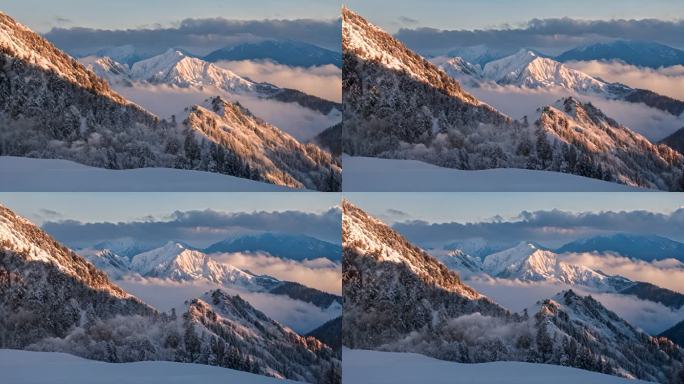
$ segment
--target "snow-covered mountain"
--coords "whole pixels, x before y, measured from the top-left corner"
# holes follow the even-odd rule
[[[460,249],[453,249],[448,251],[446,255],[437,256],[437,259],[445,265],[450,270],[459,272],[464,277],[466,277],[483,272],[483,268],[482,259],[478,257],[469,254]]]
[[[341,312],[341,297],[290,281],[283,281],[267,275],[257,275],[251,272],[215,260],[205,253],[175,241],[169,241],[165,245],[148,251],[142,252],[130,258],[121,256],[108,249],[97,250],[92,248],[83,249],[78,252],[99,269],[105,272],[111,278],[117,280],[130,277],[135,278],[140,277],[166,279],[181,282],[196,282],[201,281],[214,283],[224,288],[234,290],[246,292],[265,292],[277,295],[287,296],[292,299],[312,304],[324,310],[334,312]]]
[[[238,75],[228,69],[220,67],[210,62],[189,55],[179,50],[170,49],[164,53],[136,62],[130,66],[119,63],[108,57],[89,56],[79,59],[81,63],[114,86],[134,86],[138,84],[166,85],[175,87],[199,90],[216,89],[233,96],[245,95],[287,103],[296,103],[303,107],[325,115],[341,110],[341,106],[337,103],[293,89],[281,88],[269,83],[261,82],[256,82]]]
[[[345,201],[343,207],[344,280],[343,285],[345,305],[343,345],[350,348],[419,353],[445,360],[472,363],[499,361],[520,361],[569,366],[623,377],[668,383],[681,375],[684,368],[684,355],[682,350],[669,340],[649,336],[636,329],[589,296],[583,298],[572,291],[562,292],[551,299],[544,300],[522,315],[512,314],[462,283],[455,273],[446,271],[446,267],[410,243],[387,226]]]
[[[323,191],[339,191],[341,182],[341,163],[329,153],[312,144],[303,144],[278,128],[260,119],[238,103],[230,102],[220,97],[215,97],[200,105],[193,106],[187,110],[183,123],[193,137],[199,139],[200,145],[185,145],[185,151],[194,154],[195,162],[207,157],[212,159],[211,166],[223,173],[228,173],[247,178],[267,181],[271,183],[296,188],[305,188]],[[231,148],[230,152],[216,152],[221,148]]]
[[[320,240],[309,236],[268,232],[266,233],[246,235],[224,240],[211,245],[203,250],[207,253],[234,252],[265,252],[275,256],[293,260],[301,261],[305,259],[311,260],[322,257],[337,262],[341,262],[342,251],[342,247],[339,245]]]
[[[672,134],[662,140],[661,143],[666,145],[684,155],[684,127],[683,127]]]
[[[562,246],[555,251],[559,253],[568,252],[597,252],[601,253],[608,252],[616,253],[626,257],[648,261],[660,260],[671,258],[684,262],[684,243],[679,242],[657,235],[646,235],[622,233],[607,235],[601,235],[583,239],[576,240]]]
[[[665,67],[675,65],[684,65],[684,51],[659,43],[644,41],[622,40],[616,40],[611,42],[592,44],[571,49],[563,53],[556,57],[557,60],[562,62],[569,61],[579,61],[596,60],[607,61],[618,60],[629,64],[654,68]]]
[[[246,272],[227,264],[217,262],[202,252],[189,249],[176,242],[169,242],[162,247],[146,252],[141,253],[131,258],[130,269],[146,277],[152,277],[184,281],[203,279],[222,285],[240,288],[251,291],[258,290],[269,290],[278,284],[278,280],[265,276],[259,276]]]
[[[315,338],[301,336],[267,317],[238,296],[231,296],[217,290],[189,302],[182,315],[159,313],[111,282],[105,274],[83,258],[60,244],[27,220],[0,206],[0,312],[11,315],[0,317],[0,348],[7,348],[69,353],[90,359],[114,362],[162,360],[222,366],[274,377],[319,383],[339,383],[339,360],[333,350]],[[183,261],[191,261],[193,257],[183,255]]]
[[[541,248],[533,243],[521,242],[515,247],[487,256],[482,263],[482,270],[494,277],[513,279],[525,281],[543,281],[567,284],[573,286],[580,286],[603,292],[612,292],[619,291],[633,284],[631,280],[618,276],[610,276],[581,265],[572,264],[565,262],[553,251]]]
[[[221,68],[197,58],[191,57],[178,50],[171,49],[160,55],[134,63],[131,67],[130,72],[131,79],[145,81],[154,84],[167,84],[182,87],[194,87],[213,86],[231,92],[256,92],[257,84],[242,78],[228,69]]]
[[[483,83],[490,82],[502,85],[533,89],[561,88],[576,94],[598,96],[605,98],[645,104],[650,107],[665,111],[675,116],[679,116],[684,110],[684,102],[649,90],[632,88],[620,83],[611,83],[571,68],[560,62],[528,49],[521,49],[517,53],[489,62],[481,69],[459,57],[447,58],[439,57],[431,60],[450,76],[473,87],[481,87]]]
[[[6,79],[0,86],[0,120],[3,128],[0,132],[0,155],[64,159],[102,168],[121,169],[152,167],[177,168],[208,171],[300,188],[339,190],[339,165],[330,155],[311,144],[304,145],[272,126],[260,122],[243,108],[233,108],[232,119],[207,112],[198,106],[189,109],[188,124],[162,120],[119,95],[101,78],[36,34],[4,14],[0,14],[0,60],[4,63],[0,70],[0,77]],[[238,139],[229,135],[227,124],[234,124],[234,131],[242,131]],[[239,138],[247,138],[251,144],[238,144]]]
[[[53,337],[58,338],[64,337],[87,318],[98,319],[109,319],[118,315],[125,316],[135,315],[144,316],[152,315],[155,311],[111,282],[106,274],[56,241],[32,223],[0,205],[0,277],[0,312],[7,314],[0,321],[0,348],[24,348],[45,338]],[[24,314],[22,316],[9,316],[9,314]]]
[[[459,47],[451,50],[443,57],[462,58],[468,63],[472,63],[481,67],[487,64],[488,62],[499,59],[506,56],[509,56],[512,52],[505,50],[497,49],[484,45],[476,45],[474,46]]]
[[[239,44],[235,46],[218,49],[205,56],[204,59],[210,62],[222,61],[247,60],[269,60],[281,64],[291,66],[310,67],[331,64],[341,68],[341,54],[315,45],[293,40],[265,40],[260,42]]]
[[[606,93],[607,84],[581,72],[567,67],[559,62],[539,55],[531,50],[522,49],[515,54],[487,63],[482,70],[482,76],[503,85],[513,85],[530,88],[544,88],[554,86],[558,86],[580,92]]]
[[[569,173],[636,186],[668,190],[684,190],[684,157],[668,147],[655,145],[642,136],[619,124],[589,103],[582,103],[572,97],[561,99],[555,105],[540,108],[534,122],[514,121],[466,92],[459,83],[434,65],[412,52],[391,36],[346,8],[343,12],[343,43],[345,66],[343,86],[344,111],[343,149],[348,155],[419,160],[440,166],[469,170],[497,168],[521,168]]]
[[[214,290],[188,303],[187,317],[197,334],[204,340],[209,340],[211,344],[219,347],[211,347],[211,353],[216,355],[215,359],[231,359],[238,354],[243,356],[241,363],[244,370],[275,377],[315,383],[334,383],[340,376],[339,362],[334,351],[325,344],[313,337],[302,336],[270,319],[238,296],[232,296],[220,290]],[[202,354],[199,343],[194,353]],[[281,365],[284,361],[290,362],[286,368]]]
[[[514,317],[510,313],[462,282],[457,274],[449,270],[435,258],[413,245],[388,226],[345,200],[343,204],[343,271],[344,323],[343,344],[351,348],[374,349],[398,341],[409,335],[455,317],[476,313],[503,318]]]

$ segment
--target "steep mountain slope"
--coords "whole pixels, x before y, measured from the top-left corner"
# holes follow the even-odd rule
[[[684,155],[684,127],[683,127],[661,141],[662,144],[666,145],[680,153]]]
[[[482,269],[493,276],[502,278],[517,279],[524,281],[542,281],[562,283],[574,286],[582,286],[604,292],[611,292],[620,291],[633,284],[630,280],[619,276],[609,276],[599,271],[595,271],[582,265],[570,264],[561,260],[557,254],[549,250],[542,249],[532,243],[522,242],[515,247],[487,256],[482,263]]]
[[[557,60],[562,61],[580,60],[584,61],[589,60],[601,60],[605,61],[618,60],[629,64],[654,68],[665,67],[680,64],[684,65],[684,51],[661,44],[653,42],[622,40],[605,43],[599,43],[572,49],[565,52],[556,57]]]
[[[276,377],[322,383],[339,383],[339,363],[333,350],[314,338],[301,336],[265,316],[239,297],[216,291],[188,303],[184,315],[159,313],[110,282],[106,275],[84,259],[61,245],[37,227],[4,207],[0,207],[0,314],[0,348],[10,348],[65,352],[91,359],[115,362],[161,360],[216,365]]]
[[[206,156],[213,160],[212,166],[219,170],[247,178],[266,181],[295,188],[306,188],[324,191],[339,191],[341,180],[341,170],[339,162],[329,153],[312,144],[302,144],[288,134],[256,117],[238,103],[232,103],[220,97],[216,97],[207,101],[204,106],[194,106],[187,111],[188,115],[182,123],[199,139],[201,146],[190,146],[190,151],[197,162]],[[230,148],[231,152],[223,153],[217,152],[218,148]]]
[[[341,122],[324,130],[309,141],[329,151],[334,155],[338,157],[342,155],[342,124]]]
[[[231,359],[239,355],[245,356],[242,362],[249,371],[275,377],[318,383],[329,383],[339,382],[339,363],[332,349],[314,337],[304,337],[270,319],[238,296],[231,296],[220,290],[216,290],[207,293],[200,298],[192,301],[188,304],[188,311],[184,316],[187,323],[200,342],[189,353],[198,355],[201,360],[203,354],[209,354],[206,359]],[[202,350],[202,344],[208,344],[210,348],[208,353]],[[287,366],[282,366],[283,362],[290,362]]]
[[[66,336],[73,328],[83,324],[87,318],[110,319],[116,316],[152,316],[155,311],[111,282],[106,275],[84,259],[63,246],[27,220],[16,215],[5,207],[0,206],[0,314],[0,348],[24,348],[44,338]]]
[[[574,241],[564,245],[555,251],[559,253],[568,252],[611,252],[619,254],[626,257],[649,261],[660,260],[670,258],[674,258],[680,261],[684,262],[684,244],[658,235],[645,235],[620,233],[609,235],[603,235]]]
[[[681,347],[684,347],[684,321],[678,323],[674,326],[660,334],[659,336],[668,338]]]
[[[445,265],[449,270],[456,271],[465,277],[483,272],[483,268],[482,259],[475,256],[470,255],[459,249],[453,249],[445,255],[439,256],[436,258]]]
[[[677,310],[684,306],[684,294],[656,286],[656,285],[645,282],[637,282],[618,292],[621,294],[635,296],[643,300],[647,300],[660,303],[673,309]]]
[[[341,68],[341,56],[339,53],[310,44],[302,42],[289,40],[265,40],[265,41],[254,43],[246,43],[220,49],[213,52],[204,57],[205,60],[213,62],[224,60],[228,61],[241,60],[268,60],[285,65],[307,67],[331,64]]]
[[[343,150],[350,155],[419,160],[441,166],[470,170],[497,168],[522,168],[570,173],[637,186],[670,190],[684,190],[683,157],[668,147],[652,145],[647,139],[616,123],[590,104],[583,104],[572,98],[561,99],[557,105],[541,108],[536,122],[514,121],[464,91],[457,82],[435,66],[406,48],[394,38],[347,9],[343,9],[344,76],[343,81]]]
[[[457,274],[450,271],[436,259],[414,246],[389,227],[348,202],[343,201],[343,295],[344,299],[343,334],[343,345],[353,348],[380,348],[391,343],[398,342],[413,332],[428,332],[437,325],[446,323],[451,318],[473,313],[504,318],[515,318],[510,313],[461,282]]]
[[[122,169],[149,167],[181,168],[216,172],[289,186],[316,188],[319,183],[326,190],[334,189],[334,180],[340,168],[330,160],[330,156],[313,145],[302,145],[289,137],[274,140],[268,145],[256,140],[245,159],[235,143],[202,124],[196,117],[189,126],[162,120],[126,100],[110,88],[106,81],[57,49],[41,37],[5,15],[0,13],[0,126],[0,155],[46,158],[61,158],[103,168]],[[243,110],[235,109],[235,120],[249,124],[254,136],[282,136],[275,127],[251,123],[255,118]],[[255,157],[282,157],[276,164],[283,165],[290,158],[294,158],[295,163],[278,170],[274,164],[267,165],[267,171],[258,168],[264,164],[256,164]],[[214,139],[197,139],[196,133]],[[304,151],[303,156],[291,151]],[[282,143],[285,147],[275,148]]]
[[[345,314],[343,318],[343,345],[353,348],[420,353],[442,359],[461,362],[520,361],[571,366],[618,376],[668,383],[681,375],[684,356],[681,350],[667,339],[651,337],[637,330],[589,296],[582,297],[569,290],[540,303],[532,310],[533,316],[512,314],[460,282],[457,275],[449,271],[436,260],[411,244],[391,229],[345,201],[343,205],[344,284]]]
[[[268,233],[246,235],[231,239],[228,239],[215,243],[204,249],[205,253],[234,252],[266,252],[274,256],[300,261],[306,259],[314,259],[322,257],[339,262],[342,255],[342,248],[339,244],[334,244],[304,235],[295,235],[283,233],[278,233],[266,232]]]
[[[327,322],[314,330],[308,333],[307,336],[312,336],[325,343],[339,353],[341,353],[342,347],[342,316],[341,316]]]
[[[612,374],[624,377],[667,383],[681,376],[682,364],[684,357],[681,350],[669,340],[649,336],[637,330],[589,296],[582,297],[570,290],[560,293],[551,299],[540,302],[534,318],[538,332],[536,341],[543,357],[580,368]]]

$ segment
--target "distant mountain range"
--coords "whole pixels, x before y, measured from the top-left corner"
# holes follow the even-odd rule
[[[228,252],[265,252],[275,256],[300,261],[307,259],[311,260],[322,257],[337,262],[341,262],[342,250],[340,245],[334,244],[304,235],[296,235],[272,233],[265,233],[261,234],[246,235],[233,239],[224,240],[211,245],[203,250],[207,253]]]
[[[491,82],[501,85],[516,86],[521,88],[542,89],[557,87],[581,94],[600,96],[609,99],[621,100],[634,103],[641,103],[677,116],[684,114],[684,102],[646,89],[636,89],[620,83],[610,83],[598,78],[593,77],[582,72],[568,67],[560,62],[527,49],[522,49],[515,54],[488,62],[481,67],[475,64],[471,64],[460,57],[455,57],[447,59],[441,57],[431,60],[448,74],[458,80],[477,86],[482,86],[482,82]]]
[[[488,275],[495,278],[516,280],[527,282],[538,282],[551,283],[583,288],[590,291],[604,293],[614,293],[635,296],[642,300],[659,303],[678,311],[684,304],[684,295],[649,283],[633,281],[622,276],[612,275],[578,264],[574,264],[564,260],[562,247],[558,252],[544,248],[532,243],[523,241],[514,247],[487,255],[483,259],[470,255],[459,249],[453,249],[449,253],[437,258],[450,269],[458,272],[463,276],[468,277],[476,275]],[[587,247],[584,252],[598,252]],[[623,235],[623,239],[628,237]]]
[[[185,88],[203,89],[207,87],[214,87],[229,94],[246,95],[288,103],[297,103],[304,107],[323,114],[328,114],[336,110],[341,110],[341,106],[337,103],[304,93],[295,89],[281,88],[269,83],[257,82],[242,77],[229,70],[198,58],[193,57],[179,50],[171,49],[164,53],[136,62],[130,66],[115,61],[111,58],[106,56],[90,56],[79,59],[81,63],[111,84],[116,85],[132,86],[136,83],[149,84],[162,84]]]
[[[0,111],[3,127],[0,137],[0,155],[72,160],[84,164],[103,168],[118,169],[153,167],[189,169],[219,173],[296,188],[339,190],[341,168],[337,159],[314,144],[302,144],[288,134],[258,118],[239,104],[216,98],[209,100],[203,105],[191,105],[177,122],[163,120],[129,101],[113,90],[105,80],[53,46],[43,38],[4,14],[0,15],[0,58],[5,64],[0,71],[5,80]],[[202,63],[180,60],[175,62],[196,70],[212,79],[240,87],[250,85],[238,79],[216,73]],[[139,66],[140,74],[156,66]]]
[[[560,253],[567,252],[610,252],[631,258],[648,261],[660,260],[671,258],[684,262],[684,243],[674,241],[664,237],[656,235],[642,235],[634,234],[618,233],[611,235],[603,235],[574,241],[564,245],[555,251]]]
[[[193,282],[204,281],[213,283],[225,288],[248,292],[265,292],[281,295],[312,304],[324,310],[337,311],[341,312],[342,301],[340,297],[294,282],[282,281],[270,276],[255,274],[215,260],[206,253],[175,242],[171,241],[162,246],[137,254],[129,258],[115,254],[112,250],[107,249],[97,250],[89,247],[78,252],[99,269],[105,272],[111,279],[120,279],[139,276],[144,277],[167,279],[182,282]],[[249,237],[250,244],[258,249],[255,237]],[[235,243],[235,252],[249,250],[236,246],[243,243]],[[265,241],[272,236],[259,237]],[[291,246],[298,246],[297,242],[291,242]],[[265,248],[269,247],[268,243],[264,242]],[[274,243],[274,248],[282,244]],[[309,249],[304,246],[304,252]],[[296,240],[294,236],[290,239]]]
[[[571,49],[557,56],[556,59],[562,62],[575,60],[579,61],[596,60],[607,61],[614,60],[618,60],[628,64],[645,67],[656,68],[677,65],[684,65],[684,51],[661,44],[653,42],[626,40],[616,40],[616,41],[604,43],[598,43]]]
[[[0,280],[0,312],[21,316],[3,316],[0,320],[0,348],[70,353],[86,358],[111,362],[127,362],[151,360],[172,361],[219,366],[280,378],[319,383],[339,383],[339,354],[314,337],[302,336],[272,320],[240,297],[216,289],[187,302],[182,314],[158,312],[111,282],[104,272],[53,239],[27,220],[0,205],[0,276],[7,277]],[[177,265],[187,272],[198,266],[183,263],[201,259],[192,251],[183,250]],[[152,252],[141,258],[147,260],[166,260],[165,256]],[[155,272],[167,269],[151,263],[147,265]]]
[[[539,56],[552,58],[559,62],[596,60],[601,61],[619,61],[624,63],[642,67],[658,68],[676,65],[684,65],[684,50],[679,49],[655,42],[619,39],[609,42],[594,43],[573,48],[555,56],[534,52]],[[459,57],[469,62],[483,67],[488,63],[514,54],[516,50],[491,48],[487,44],[453,48],[443,55],[447,57]]]
[[[211,62],[215,62],[225,60],[229,61],[240,60],[269,60],[281,64],[290,66],[307,67],[326,65],[334,65],[341,68],[342,64],[341,54],[336,52],[303,42],[288,40],[266,40],[258,43],[246,43],[220,49],[212,52],[205,56],[204,59]]]
[[[343,345],[350,348],[419,353],[445,360],[472,363],[499,361],[519,361],[570,366],[617,376],[667,383],[681,376],[684,365],[684,352],[670,340],[646,335],[589,296],[581,296],[571,290],[561,292],[550,298],[542,300],[522,314],[513,314],[463,283],[455,272],[448,271],[439,261],[413,245],[386,225],[346,201],[343,205],[343,240],[345,273],[343,287],[345,305]]]
[[[568,173],[635,186],[666,190],[684,190],[684,156],[664,145],[657,145],[607,116],[595,106],[570,97],[563,98],[552,105],[541,106],[532,120],[513,120],[465,91],[458,82],[436,66],[408,49],[393,37],[349,10],[343,12],[343,57],[346,69],[343,81],[343,151],[349,155],[398,159],[418,160],[440,166],[468,170],[499,168],[521,168]]]

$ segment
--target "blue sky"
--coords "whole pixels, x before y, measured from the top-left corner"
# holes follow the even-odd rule
[[[670,213],[684,206],[684,194],[674,193],[381,193],[345,193],[345,197],[351,202],[388,222],[396,222],[410,220],[422,220],[433,223],[454,222],[478,222],[500,216],[506,219],[516,217],[521,211],[560,210],[576,213],[585,212],[645,210],[657,213]],[[402,211],[405,215],[393,211]]]
[[[85,222],[123,222],[148,219],[149,215],[157,219],[163,219],[175,211],[183,211],[211,209],[224,212],[280,211],[293,210],[314,213],[323,212],[340,203],[340,194],[334,193],[260,193],[255,193],[0,193],[0,203],[35,222],[53,221],[69,219]]]
[[[567,17],[586,20],[607,19],[634,19],[653,18],[670,20],[684,17],[684,5],[681,0],[599,0],[550,1],[546,0],[430,0],[419,1],[415,0],[397,0],[390,2],[383,0],[347,0],[345,5],[388,31],[395,32],[401,27],[411,28],[424,27],[443,29],[486,29],[502,26],[506,24],[515,26],[534,18],[556,18]]]
[[[340,2],[325,0],[290,0],[286,1],[272,0],[245,1],[238,0],[106,0],[0,0],[0,9],[38,32],[45,32],[54,27],[95,27],[105,29],[121,29],[153,26],[159,24],[166,26],[185,18],[207,18],[222,17],[232,19],[298,19],[302,18],[327,19],[339,17]]]

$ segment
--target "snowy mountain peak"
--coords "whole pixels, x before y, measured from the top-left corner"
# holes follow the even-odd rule
[[[474,97],[463,90],[457,81],[451,78],[433,64],[408,49],[400,42],[380,28],[370,23],[362,17],[348,9],[342,9],[342,43],[344,55],[353,55],[358,59],[377,63],[390,70],[407,75],[416,80],[433,86],[440,89],[450,96],[457,97],[463,101],[472,105],[478,105],[483,104]]]
[[[472,300],[482,298],[480,294],[473,289],[461,283],[459,276],[447,268],[435,258],[409,242],[402,236],[385,224],[366,213],[346,200],[343,203],[343,222],[342,231],[345,254],[350,251],[362,256],[373,258],[376,262],[397,264],[408,268],[420,278],[445,290],[456,293]]]
[[[231,71],[194,57],[188,56],[179,50],[169,49],[165,53],[137,62],[131,67],[130,74],[134,80],[145,81],[152,83],[174,85],[180,87],[198,87],[213,86],[227,91],[240,92],[253,91],[257,88],[257,84],[241,77]]]
[[[515,54],[487,63],[483,69],[483,76],[488,79],[504,85],[513,85],[530,88],[536,88],[559,87],[585,93],[606,93],[611,89],[610,85],[598,79],[592,77],[584,73],[567,67],[563,64],[552,59],[540,56],[531,50],[522,49]]]
[[[85,284],[94,289],[104,291],[117,298],[127,298],[131,296],[117,286],[111,283],[106,274],[95,268],[92,264],[59,243],[34,224],[1,205],[0,206],[0,252],[10,252],[18,256],[23,260],[29,263],[37,262],[51,265],[72,278]]]
[[[15,60],[19,60],[30,65],[38,67],[92,92],[106,97],[120,104],[129,104],[128,101],[112,90],[107,83],[77,61],[55,47],[41,36],[0,11],[0,50],[5,55]]]

